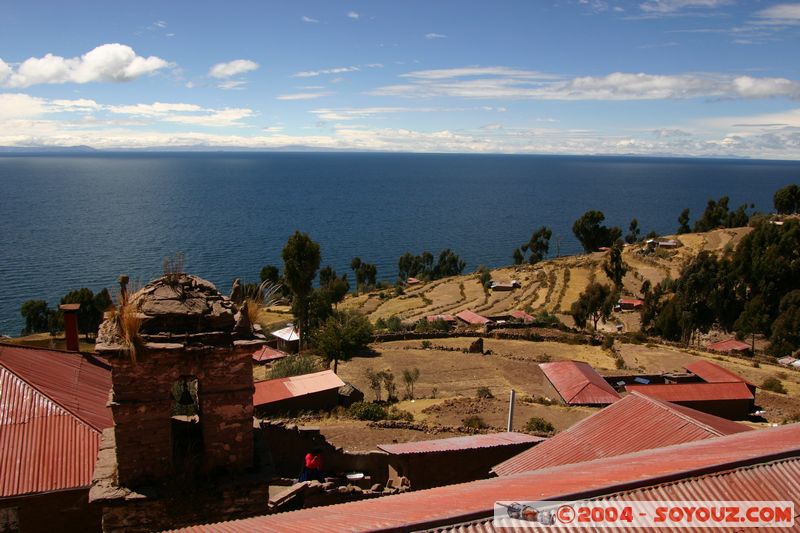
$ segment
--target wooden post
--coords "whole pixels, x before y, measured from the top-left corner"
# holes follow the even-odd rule
[[[515,402],[515,390],[511,389],[510,393],[509,402],[509,406],[507,427],[507,431],[511,432],[513,429],[514,406]]]

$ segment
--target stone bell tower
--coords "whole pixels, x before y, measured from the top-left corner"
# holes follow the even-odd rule
[[[104,434],[90,498],[103,504],[103,530],[157,530],[195,523],[224,520],[266,512],[267,482],[259,471],[254,444],[252,352],[266,341],[253,331],[244,305],[241,310],[229,299],[221,295],[213,284],[196,276],[172,273],[155,280],[131,295],[122,286],[123,304],[101,324],[96,346],[97,352],[108,358],[112,368],[112,391],[110,401],[115,426]]]

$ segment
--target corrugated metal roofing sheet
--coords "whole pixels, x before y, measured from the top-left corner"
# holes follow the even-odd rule
[[[750,384],[745,379],[731,371],[712,362],[705,360],[698,360],[691,363],[684,365],[685,369],[699,377],[704,381],[708,383],[731,383],[742,382]]]
[[[572,405],[608,405],[620,399],[616,391],[587,363],[575,361],[559,361],[539,364],[542,371],[566,403]]]
[[[4,366],[0,366],[0,498],[81,487],[90,485],[100,441],[100,432],[76,417]]]
[[[688,408],[661,401],[636,393],[632,393],[613,404],[586,418],[542,443],[495,466],[493,470],[497,475],[504,476],[549,467],[586,461],[747,431],[752,428]]]
[[[111,373],[108,365],[96,358],[78,353],[6,344],[0,344],[0,365],[5,367],[23,379],[59,405],[98,431],[113,426],[111,410],[107,406],[111,384]]]
[[[624,492],[606,495],[591,499],[597,501],[666,501],[673,500],[682,501],[713,500],[718,499],[747,501],[758,500],[792,501],[796,509],[800,508],[800,459],[785,459],[752,466],[737,468],[724,472],[695,477]],[[509,528],[493,528],[491,517],[480,520],[431,529],[436,532],[508,532]],[[541,526],[532,523],[530,527],[514,528],[514,531],[526,531],[569,532],[594,530],[575,526],[569,527]],[[686,531],[686,528],[659,527],[657,531]],[[787,531],[787,529],[759,528],[758,531]],[[800,529],[800,520],[796,516],[794,530]],[[699,531],[712,531],[706,528]]]
[[[726,400],[751,400],[755,398],[745,382],[736,382],[734,383],[687,383],[643,385],[626,385],[625,389],[629,392],[638,392],[661,400],[673,402]]]
[[[746,351],[752,349],[749,344],[733,339],[729,339],[720,341],[706,345],[708,350],[720,352],[741,351]]]
[[[524,311],[519,310],[515,310],[510,312],[510,316],[515,318],[520,319],[526,322],[532,322],[536,319],[532,316]]]
[[[432,453],[495,447],[528,443],[533,444],[547,440],[543,438],[516,432],[502,432],[496,433],[475,435],[395,444],[378,444],[378,448],[388,453],[397,455],[412,454]]]
[[[275,348],[265,345],[251,355],[255,362],[264,362],[278,360],[287,357],[289,354]]]
[[[288,342],[295,341],[299,340],[299,334],[298,329],[292,326],[289,326],[284,328],[271,332],[271,336],[272,335]]]
[[[456,318],[460,319],[465,322],[469,324],[476,325],[483,325],[491,322],[492,321],[470,310],[465,310],[456,314]]]
[[[429,322],[435,322],[441,320],[447,322],[455,322],[456,318],[449,314],[439,314],[435,315],[429,315],[425,318]]]
[[[654,485],[678,479],[689,479],[708,474],[800,455],[800,423],[780,427],[742,433],[592,461],[538,470],[515,475],[429,489],[380,498],[214,524],[188,527],[180,531],[246,532],[259,530],[268,532],[393,531],[422,530],[470,521],[490,516],[497,500],[525,501],[589,497]],[[764,484],[756,482],[747,484],[748,497],[756,500],[769,498],[774,492]],[[708,498],[721,495],[709,488],[704,491]]]
[[[315,373],[263,381],[255,383],[255,390],[253,398],[254,405],[258,406],[285,399],[339,388],[346,385],[331,369]]]

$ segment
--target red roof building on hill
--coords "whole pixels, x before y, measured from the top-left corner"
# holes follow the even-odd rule
[[[724,353],[740,353],[749,352],[751,349],[751,345],[735,339],[729,339],[720,341],[706,345],[706,348],[710,351]]]
[[[113,425],[111,413],[107,406],[111,384],[110,368],[100,360],[74,352],[67,352],[0,343],[0,510],[9,509],[22,531],[51,529],[53,516],[77,529],[97,530],[100,523],[99,510],[88,507],[88,490],[91,483],[102,430]]]
[[[725,368],[710,361],[702,359],[688,364],[684,365],[685,369],[699,377],[704,381],[708,383],[732,383],[743,382],[756,387],[740,376]]]
[[[619,394],[587,363],[575,361],[559,361],[539,364],[539,367],[561,397],[566,405],[608,405],[620,399]]]
[[[289,356],[287,353],[267,345],[265,345],[252,354],[253,362],[264,363],[279,360]]]
[[[512,317],[521,320],[524,322],[532,322],[536,319],[531,315],[523,311],[519,310],[515,310],[508,313]]]
[[[228,533],[258,531],[290,533],[316,531],[408,531],[425,530],[490,531],[495,501],[567,500],[602,497],[628,491],[629,499],[685,500],[718,500],[721,494],[736,500],[789,500],[797,507],[800,503],[797,482],[800,470],[800,423],[747,432],[579,463],[565,465],[507,476],[324,507],[262,516],[208,525],[190,526],[179,531],[224,531]]]
[[[747,383],[741,381],[729,383],[687,383],[643,385],[626,385],[625,390],[629,392],[638,392],[657,399],[674,403],[695,409],[707,413],[733,420],[745,420],[754,409],[754,396]]]
[[[528,471],[608,457],[639,451],[748,431],[750,427],[675,404],[665,402],[634,392],[530,449],[495,466],[492,470],[500,477]]]
[[[465,310],[456,314],[456,318],[457,318],[470,325],[484,325],[492,322],[491,320],[480,315],[470,310]]]
[[[310,410],[329,409],[335,407],[338,402],[338,389],[346,384],[332,371],[326,370],[320,372],[256,382],[253,402],[258,411],[264,413],[274,413],[293,412],[301,410]]]

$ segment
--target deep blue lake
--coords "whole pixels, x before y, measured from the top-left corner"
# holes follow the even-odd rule
[[[97,291],[106,286],[115,294],[117,275],[124,273],[143,284],[161,274],[163,257],[185,252],[185,270],[213,281],[226,294],[234,277],[255,281],[263,264],[281,265],[280,252],[288,237],[298,228],[321,244],[323,262],[344,273],[354,255],[377,265],[379,280],[395,280],[398,258],[405,252],[439,251],[448,246],[466,260],[468,272],[483,264],[493,267],[512,263],[511,253],[541,224],[552,227],[551,256],[559,239],[561,255],[581,251],[571,231],[572,222],[589,208],[604,211],[607,224],[627,228],[630,218],[637,217],[644,232],[674,233],[680,211],[689,206],[693,220],[701,213],[708,199],[728,195],[732,207],[752,202],[759,211],[771,211],[774,190],[800,179],[800,162],[653,158],[481,155],[305,153],[216,153],[106,154],[0,156],[0,334],[18,335],[24,324],[18,310],[25,299],[44,299],[54,306],[67,291],[85,286]]]

